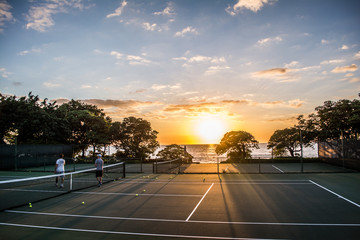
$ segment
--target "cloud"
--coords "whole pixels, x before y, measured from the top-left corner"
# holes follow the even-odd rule
[[[56,88],[62,86],[60,84],[48,82],[44,82],[43,85],[48,88]]]
[[[325,65],[332,64],[336,64],[341,63],[346,61],[343,59],[334,59],[332,60],[326,60],[320,63],[320,64]]]
[[[181,87],[181,85],[180,84],[170,85],[163,85],[153,84],[151,88],[156,91],[167,89],[180,89]]]
[[[210,66],[205,73],[205,75],[212,75],[216,74],[220,72],[222,72],[226,70],[228,70],[231,68],[228,66],[222,66],[216,65],[218,66]]]
[[[170,16],[175,14],[173,7],[173,5],[170,1],[169,3],[168,1],[167,6],[163,11],[159,12],[154,12],[154,15],[159,15]]]
[[[335,68],[330,72],[335,73],[339,73],[350,72],[348,71],[352,72],[357,70],[358,68],[356,64],[353,64],[349,66],[337,67]]]
[[[185,28],[181,31],[175,33],[175,36],[178,37],[185,37],[185,35],[192,34],[193,34],[197,35],[198,33],[198,31],[196,30],[197,29],[190,26],[189,26]]]
[[[12,7],[6,1],[2,1],[1,3],[0,1],[0,33],[3,32],[3,28],[2,28],[5,24],[5,22],[15,21],[14,20],[13,16],[10,10]]]
[[[157,24],[153,23],[155,24],[151,24],[147,22],[146,22],[144,23],[143,24],[143,28],[148,31],[153,31],[158,30],[159,32],[162,31],[161,29],[157,27]]]
[[[257,45],[262,46],[266,46],[272,43],[278,43],[282,41],[283,40],[280,36],[276,36],[276,37],[265,38],[258,41],[257,44]]]
[[[43,3],[39,3],[41,4],[37,6],[31,6],[29,12],[26,16],[26,20],[29,22],[26,25],[26,29],[33,29],[40,32],[44,32],[55,24],[52,16],[59,13],[66,13],[69,9],[73,8],[82,10],[86,7],[82,4],[82,0],[69,0],[65,1],[53,0],[47,0]]]
[[[105,17],[107,18],[110,18],[120,16],[122,14],[123,10],[127,4],[128,3],[124,0],[121,4],[120,7],[117,8],[114,13],[109,14]]]
[[[146,65],[152,63],[151,61],[140,56],[133,55],[129,55],[121,53],[116,51],[112,51],[110,54],[111,56],[115,56],[116,59],[122,60],[127,62],[128,64],[133,65]]]
[[[272,4],[270,3],[275,1],[265,0],[238,0],[238,1],[234,6],[230,6],[230,5],[225,9],[227,13],[233,16],[234,16],[239,13],[241,9],[246,9],[250,10],[254,12],[258,12],[265,4]]]
[[[343,46],[339,49],[342,50],[348,50],[350,48],[346,45],[341,45]]]
[[[360,51],[358,52],[354,55],[355,60],[356,59],[360,59]]]
[[[273,69],[269,69],[256,72],[252,74],[253,77],[258,78],[266,78],[281,82],[293,82],[298,80],[297,77],[290,73],[300,71],[296,69],[282,68],[271,68]]]
[[[352,78],[352,80],[351,78],[349,82],[351,83],[355,83],[360,82],[360,78]]]
[[[11,73],[9,72],[7,72],[6,68],[0,68],[0,74],[2,78],[8,78]]]
[[[178,61],[185,61],[190,64],[191,63],[204,63],[204,62],[216,64],[225,63],[226,61],[225,57],[211,57],[200,55],[196,55],[194,56],[189,58],[187,57],[182,57],[172,58],[173,60]]]

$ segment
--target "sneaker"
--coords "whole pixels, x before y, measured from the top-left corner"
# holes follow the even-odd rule
[[[63,188],[64,188],[64,185],[62,183],[60,187]]]

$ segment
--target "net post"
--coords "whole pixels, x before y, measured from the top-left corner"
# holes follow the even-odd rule
[[[72,172],[70,175],[70,190],[72,190]]]
[[[126,177],[125,170],[126,169],[125,166],[125,160],[123,163],[123,176],[121,177],[125,178]]]

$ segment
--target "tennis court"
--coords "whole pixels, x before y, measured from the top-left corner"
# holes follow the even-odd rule
[[[32,206],[25,205],[0,212],[0,223],[1,239],[151,239],[357,239],[360,234],[360,173],[334,173],[332,174],[183,174],[178,175],[164,174],[128,174],[125,178],[109,182],[99,187],[95,186],[33,203]],[[2,197],[1,201],[8,201]]]

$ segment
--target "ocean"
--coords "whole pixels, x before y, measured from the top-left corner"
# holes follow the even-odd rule
[[[222,155],[218,156],[215,152],[216,144],[193,144],[191,145],[180,145],[182,146],[186,146],[186,151],[194,157],[193,162],[206,163],[215,163],[219,160],[220,161],[225,160],[226,155]],[[267,149],[267,143],[259,143],[259,149],[252,149],[252,155],[251,153],[252,158],[271,159],[272,155],[271,149]],[[318,149],[317,144],[314,144],[313,147],[303,148],[303,157],[310,158],[314,157],[314,158],[318,157]],[[156,151],[154,155],[159,151],[165,148],[167,145],[161,145],[161,147]]]

